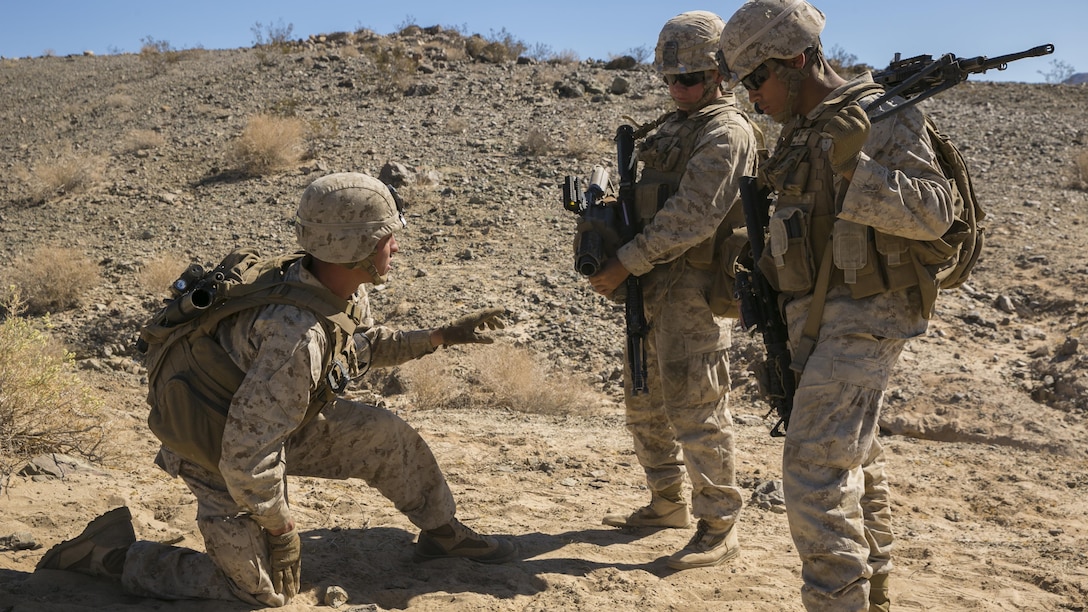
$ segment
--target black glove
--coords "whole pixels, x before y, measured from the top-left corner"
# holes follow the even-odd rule
[[[293,529],[279,536],[267,535],[270,553],[271,576],[274,589],[277,593],[283,594],[288,602],[298,593],[300,587],[301,545],[297,529]]]
[[[442,338],[442,344],[446,346],[471,343],[488,344],[495,342],[492,337],[479,333],[486,328],[492,330],[505,328],[505,326],[499,315],[503,314],[504,308],[492,308],[479,311],[462,317],[439,328]]]
[[[833,145],[830,154],[830,161],[832,168],[836,174],[841,174],[851,171],[856,167],[859,154],[869,135],[871,124],[864,110],[857,103],[851,103],[843,108],[832,118],[827,122],[822,132],[823,136],[830,139]]]

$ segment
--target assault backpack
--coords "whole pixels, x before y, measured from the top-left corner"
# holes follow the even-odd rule
[[[940,290],[959,287],[968,279],[977,262],[984,244],[982,221],[986,215],[977,199],[965,160],[952,141],[938,129],[930,117],[923,113],[926,130],[942,173],[952,186],[953,222],[940,238],[933,240],[911,240],[876,232],[874,243],[884,242],[884,247],[875,247],[884,259],[880,271],[868,274],[869,282],[848,284],[853,298],[858,299],[883,291],[917,286],[921,299],[921,315],[930,319]],[[832,274],[832,237],[826,246],[813,287],[813,299],[800,342],[791,366],[800,371],[814,348],[817,340],[826,297]],[[831,116],[847,104],[864,96],[864,92],[827,109],[822,116]],[[884,113],[869,118],[873,123],[887,117],[892,113]],[[882,91],[879,85],[869,84],[869,91]],[[766,260],[771,254],[769,249],[762,254]],[[867,111],[874,106],[871,102]]]
[[[977,199],[967,165],[962,155],[951,139],[939,131],[931,119],[926,115],[927,130],[943,174],[955,188],[953,193],[955,218],[951,226],[942,237],[943,241],[956,249],[955,263],[937,275],[939,289],[958,288],[968,279],[979,257],[984,245],[984,227],[980,224],[985,218],[985,213]]]
[[[288,304],[313,312],[325,329],[329,344],[322,364],[322,382],[313,394],[304,422],[308,422],[346,386],[354,351],[353,334],[361,324],[362,314],[354,301],[343,300],[322,287],[284,280],[288,266],[306,256],[301,253],[265,260],[253,249],[241,249],[228,254],[219,265],[207,272],[199,265],[190,266],[171,287],[173,298],[142,327],[137,347],[145,354],[149,385],[147,401],[150,406],[148,425],[163,444],[183,458],[218,474],[223,430],[231,400],[246,375],[216,340],[217,326],[227,318],[243,311],[272,304]]]

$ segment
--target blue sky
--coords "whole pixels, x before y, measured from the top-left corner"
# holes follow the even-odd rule
[[[195,0],[0,0],[0,56],[12,58],[53,54],[60,56],[91,50],[97,54],[138,51],[147,36],[178,49],[201,47],[208,49],[247,47],[255,43],[254,24],[292,26],[292,37],[367,28],[385,35],[408,23],[449,26],[486,36],[504,30],[529,46],[544,45],[557,52],[569,50],[581,58],[605,59],[637,47],[653,48],[660,26],[669,18],[685,10],[709,9],[727,18],[740,2],[681,3],[664,0],[551,0],[527,2],[516,0],[404,0],[394,1],[302,0],[220,1]],[[1042,82],[1058,63],[1088,73],[1088,0],[897,0],[880,2],[855,0],[824,0],[814,2],[829,18],[822,38],[827,49],[838,47],[858,60],[879,67],[886,66],[896,51],[907,57],[922,54],[939,55],[950,52],[962,57],[1005,55],[1049,42],[1057,46],[1054,55],[1011,63],[1007,70],[972,76],[972,80]]]

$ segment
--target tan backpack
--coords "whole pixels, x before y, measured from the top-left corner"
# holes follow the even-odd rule
[[[150,406],[148,425],[163,444],[183,458],[218,473],[222,436],[232,397],[246,376],[217,341],[215,334],[219,323],[241,311],[273,304],[288,304],[313,312],[322,323],[329,339],[328,351],[323,361],[322,383],[312,395],[305,422],[315,417],[346,385],[354,352],[353,334],[362,321],[356,304],[319,287],[285,280],[286,268],[306,255],[302,253],[272,259],[262,259],[254,249],[242,249],[231,253],[210,272],[199,274],[192,267],[175,285],[178,294],[141,329],[139,345],[145,353],[149,385],[147,400]]]

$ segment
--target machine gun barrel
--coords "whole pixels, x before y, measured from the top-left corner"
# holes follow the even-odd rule
[[[1043,44],[1027,50],[991,58],[980,56],[972,58],[959,58],[951,53],[945,54],[935,60],[929,55],[920,55],[902,60],[898,53],[886,69],[873,74],[873,80],[885,87],[885,92],[866,108],[870,113],[870,122],[875,122],[885,119],[906,108],[967,80],[971,74],[982,73],[992,69],[1005,70],[1009,62],[1031,57],[1047,55],[1054,52],[1054,44]],[[872,113],[881,105],[896,96],[904,98],[906,102],[881,113]]]

